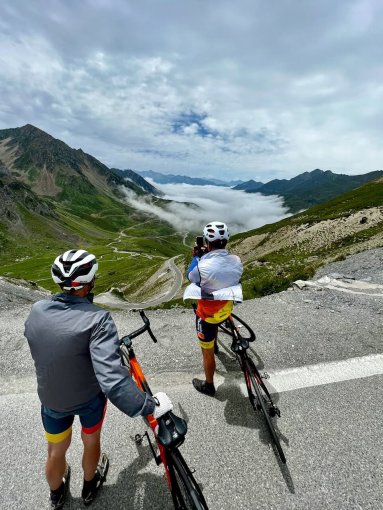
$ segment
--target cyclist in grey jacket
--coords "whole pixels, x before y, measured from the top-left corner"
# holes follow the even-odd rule
[[[110,313],[92,304],[92,290],[98,265],[95,256],[83,250],[71,250],[57,257],[52,267],[52,277],[61,287],[63,292],[48,299],[35,303],[25,324],[25,334],[35,363],[42,418],[48,443],[48,458],[46,466],[46,477],[51,490],[51,508],[62,508],[68,489],[70,471],[65,459],[66,452],[70,444],[74,416],[78,414],[82,425],[84,483],[82,496],[85,504],[90,504],[105,480],[109,462],[104,453],[100,462],[100,432],[106,408],[107,398],[121,411],[132,417],[153,414],[157,418],[172,408],[170,400],[163,392],[152,397],[138,388],[121,362],[119,352],[119,340],[117,330]]]

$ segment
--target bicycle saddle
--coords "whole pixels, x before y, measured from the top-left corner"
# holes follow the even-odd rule
[[[249,342],[247,339],[240,337],[238,339],[234,339],[231,345],[231,349],[234,353],[238,353],[249,348]]]
[[[185,420],[177,416],[173,412],[169,412],[162,418],[158,419],[158,432],[157,437],[160,443],[164,446],[168,448],[178,446],[182,443],[187,432],[187,424]]]

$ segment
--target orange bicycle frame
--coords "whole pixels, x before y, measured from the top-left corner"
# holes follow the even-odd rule
[[[134,379],[138,387],[143,391],[147,392],[149,387],[142,369],[136,357],[132,348],[129,351],[129,370],[131,375]],[[171,487],[171,480],[167,460],[165,448],[156,440],[159,450],[160,457],[165,470],[169,487]],[[156,438],[156,431],[158,424],[155,418],[151,415],[148,415],[143,418],[151,428]]]

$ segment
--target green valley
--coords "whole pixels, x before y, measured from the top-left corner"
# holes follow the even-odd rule
[[[183,244],[183,233],[175,233],[171,226],[154,215],[138,211],[128,205],[124,197],[123,189],[128,189],[137,196],[146,196],[147,192],[131,180],[127,181],[87,154],[70,148],[66,144],[29,125],[22,128],[0,131],[0,248],[0,275],[33,280],[39,285],[53,291],[57,289],[50,276],[50,266],[57,254],[73,247],[84,248],[96,254],[100,261],[97,292],[105,292],[115,285],[122,289],[121,294],[126,297],[157,271],[168,258],[189,251]],[[156,198],[156,206],[163,206],[162,199]]]

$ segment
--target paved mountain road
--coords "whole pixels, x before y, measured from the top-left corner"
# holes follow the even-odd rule
[[[189,463],[196,468],[196,477],[203,485],[210,510],[270,509],[279,510],[365,509],[378,510],[383,508],[383,443],[381,431],[383,370],[382,359],[383,300],[380,295],[345,293],[333,288],[309,288],[293,290],[243,303],[235,311],[256,329],[257,339],[251,348],[260,365],[271,374],[270,382],[282,413],[278,425],[288,466],[281,465],[273,452],[268,434],[261,419],[253,413],[245,395],[237,366],[224,335],[220,337],[221,351],[217,358],[217,398],[205,397],[194,391],[190,383],[192,377],[201,373],[200,352],[195,340],[193,311],[189,308],[147,312],[159,344],[153,344],[147,335],[135,340],[136,352],[154,390],[165,390],[174,401],[176,412],[188,419],[189,431],[182,449]],[[23,322],[30,308],[30,304],[17,304],[24,298],[20,297],[0,308],[2,334],[0,340],[0,424],[1,434],[0,453],[4,465],[0,480],[0,509],[47,509],[47,490],[43,476],[45,449],[39,414],[39,405],[34,388],[33,364],[23,337]],[[150,457],[147,445],[137,448],[131,437],[145,428],[140,419],[129,419],[109,405],[103,433],[104,448],[111,457],[111,469],[107,484],[93,509],[172,509],[161,470]],[[383,249],[357,255],[321,271],[318,277],[338,272],[374,284],[382,284]],[[77,424],[69,457],[73,470],[72,495],[67,508],[82,509],[79,433]],[[113,312],[120,334],[126,334],[140,325],[139,315],[129,311]]]

